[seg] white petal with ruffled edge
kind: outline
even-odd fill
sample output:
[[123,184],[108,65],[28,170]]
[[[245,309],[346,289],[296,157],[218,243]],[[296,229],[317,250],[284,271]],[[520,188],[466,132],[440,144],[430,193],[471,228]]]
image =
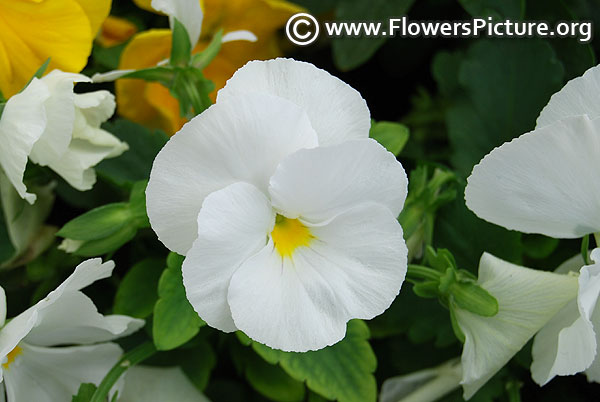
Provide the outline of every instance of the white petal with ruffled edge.
[[210,402],[189,380],[179,367],[167,367],[134,366],[125,372],[125,377],[124,388],[118,399],[119,402],[164,402],[173,400],[176,394],[176,402]]
[[600,187],[590,184],[598,181],[596,172],[600,171],[600,119],[592,120],[585,116],[578,116],[565,119],[523,135],[493,150],[474,168],[465,191],[466,205],[481,218],[509,229],[529,233],[538,233],[557,238],[577,238],[600,230]]
[[84,261],[76,267],[74,272],[58,287],[46,297],[33,306],[9,321],[5,326],[0,329],[0,360],[4,359],[32,330],[43,318],[45,310],[51,310],[52,305],[58,301],[66,293],[68,294],[79,290],[89,285],[97,280],[110,276],[115,264],[111,261],[104,263],[99,258]]
[[291,257],[282,258],[272,241],[257,254],[245,261],[233,275],[229,287],[228,300],[235,325],[253,339],[268,346],[286,351],[301,352],[320,349],[339,341],[345,336],[346,324],[352,318],[370,319],[383,312],[391,303],[399,292],[406,270],[406,251],[401,228],[393,215],[383,206],[376,204],[365,204],[342,213],[326,225],[309,228],[314,238],[308,246],[298,247]]
[[271,179],[269,191],[274,207],[287,217],[294,218],[301,216],[303,220],[315,223],[324,221],[362,202],[375,202],[387,207],[394,216],[398,216],[406,198],[408,181],[404,169],[394,156],[373,139],[351,141],[330,147],[321,147],[297,152],[284,159]]
[[49,293],[47,297],[40,301],[38,304],[47,305],[54,303],[63,293],[71,291],[77,291],[86,287],[99,280],[110,277],[115,266],[114,262],[109,260],[103,263],[101,258],[92,258],[84,261],[77,266],[72,274],[60,285],[56,289]]
[[110,118],[114,113],[116,107],[115,96],[106,90],[101,90],[82,94],[76,94],[74,98],[74,104],[84,116],[88,124],[94,127],[98,127]]
[[26,401],[45,402],[68,401],[76,394],[81,383],[90,383],[99,384],[106,374],[119,359],[123,350],[117,345],[112,343],[108,343],[90,346],[81,346],[54,348],[38,347],[22,343],[20,346],[22,351],[4,372],[4,381],[9,402],[19,402]]
[[586,114],[592,119],[600,117],[600,105],[598,101],[598,94],[600,94],[600,66],[594,66],[586,71],[582,76],[572,79],[559,91],[552,96],[549,102],[541,112],[537,120],[537,127],[542,127],[556,122],[566,117]]
[[47,124],[43,134],[33,147],[29,158],[35,163],[45,166],[59,159],[66,151],[70,142],[73,129],[75,115],[74,96],[73,88],[75,82],[90,82],[89,78],[83,75],[71,73],[66,73],[59,70],[53,70],[40,80],[47,86],[51,96],[46,100],[44,104],[48,118]]
[[183,279],[188,299],[196,311],[207,324],[226,332],[236,331],[227,300],[227,292],[231,277],[236,269],[247,259],[266,245],[268,233],[272,231],[275,220],[275,216],[265,195],[251,184],[239,182],[211,194],[205,199],[198,217],[198,237],[189,251],[182,267]]
[[27,343],[39,346],[48,346],[70,344],[88,344],[100,342],[104,342],[128,335],[143,327],[145,320],[119,315],[109,315],[105,316],[99,313],[92,300],[80,291],[73,291],[65,293],[53,303],[44,309],[38,324],[34,327],[24,339]]
[[525,268],[501,260],[484,252],[480,262],[478,284],[496,298],[500,307],[498,313],[492,317],[484,317],[455,307],[455,315],[459,325],[465,336],[465,341],[461,358],[463,369],[463,377],[462,382],[465,400],[469,398],[514,356],[528,341],[541,328],[577,294],[577,279],[573,276],[557,274]]
[[[532,349],[533,361],[531,368],[533,378],[539,385],[544,385],[557,375],[572,375],[583,371],[590,367],[597,353],[597,332],[600,328],[594,328],[592,321],[594,315],[598,318],[597,306],[600,289],[600,263],[582,267],[578,280],[579,288],[576,302],[572,302],[558,314],[536,335]],[[600,249],[595,249],[590,256],[595,261],[600,261]]]
[[305,113],[294,104],[281,98],[263,94],[247,94],[228,101],[215,104],[186,124],[163,148],[155,159],[146,193],[148,215],[153,229],[164,244],[173,251],[185,255],[198,235],[197,218],[204,198],[209,194],[241,180],[250,183],[266,193],[269,179],[282,159],[289,154],[299,149],[317,146],[317,137]]
[[325,146],[341,143],[348,140],[368,138],[371,123],[369,110],[365,101],[360,93],[339,79],[309,63],[283,58],[278,58],[273,60],[261,61],[251,61],[237,71],[227,82],[224,88],[219,91],[217,97],[217,103],[238,97],[248,92],[259,92],[272,94],[289,100],[300,106],[308,115],[319,139],[319,145]]
[[186,29],[190,39],[192,50],[196,45],[200,36],[203,17],[203,12],[199,0],[152,0],[151,5],[155,10],[165,13],[169,16],[171,29],[175,28],[173,18],[176,18]]
[[0,118],[0,166],[21,197],[27,200],[30,204],[34,203],[36,198],[35,194],[27,193],[23,178],[29,155],[34,145],[43,134],[47,123],[47,118],[44,103],[50,95],[46,85],[35,77],[31,82],[22,92],[11,97],[7,102]]

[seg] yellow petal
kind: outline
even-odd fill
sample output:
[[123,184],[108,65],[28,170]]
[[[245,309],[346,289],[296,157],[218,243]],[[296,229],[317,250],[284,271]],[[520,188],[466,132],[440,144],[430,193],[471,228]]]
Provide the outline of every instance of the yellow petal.
[[97,38],[97,42],[104,47],[111,47],[123,43],[136,33],[137,29],[136,25],[126,19],[109,15],[103,22],[100,33]]
[[157,13],[156,12],[151,6],[151,1],[153,0],[133,0],[136,5],[141,8],[147,11],[153,12]]
[[95,36],[99,30],[103,22],[109,14],[111,7],[111,0],[76,0],[79,4],[87,16],[90,22],[92,36]]
[[7,0],[0,0],[0,24],[2,31],[0,38],[0,42],[8,59],[8,63],[0,63],[0,89],[6,98],[21,90],[38,68],[51,56],[51,62],[47,71],[57,68],[65,71],[78,72],[84,67],[91,50],[92,40],[90,22],[80,5],[74,0],[48,0],[36,2]]
[[[115,83],[118,109],[120,115],[133,121],[152,127],[160,128],[172,134],[171,130],[175,124],[162,119],[157,109],[148,101],[146,88],[149,84],[142,80],[132,79],[120,79]],[[169,57],[171,46],[171,32],[167,29],[158,29],[143,32],[135,35],[125,48],[120,59],[119,69],[138,69],[150,67]],[[162,102],[161,98],[155,100],[155,103]]]

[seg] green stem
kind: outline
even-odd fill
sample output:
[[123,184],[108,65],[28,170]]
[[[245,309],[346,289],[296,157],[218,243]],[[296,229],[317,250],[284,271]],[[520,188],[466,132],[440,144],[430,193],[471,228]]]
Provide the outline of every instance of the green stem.
[[442,275],[443,274],[434,269],[424,266],[413,264],[408,264],[407,276],[417,278],[435,280],[439,280]]
[[[582,240],[581,249],[581,255],[583,259],[585,265],[590,265],[589,254],[588,252],[589,248],[589,235],[585,235]],[[596,237],[596,241],[598,245],[598,240]]]
[[106,402],[111,389],[124,372],[129,368],[141,362],[156,353],[156,349],[152,342],[148,341],[127,352],[106,375],[96,390],[89,402]]

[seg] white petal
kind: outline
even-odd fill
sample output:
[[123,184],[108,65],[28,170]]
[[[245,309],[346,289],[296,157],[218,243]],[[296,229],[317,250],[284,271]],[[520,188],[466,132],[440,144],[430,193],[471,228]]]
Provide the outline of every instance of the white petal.
[[41,80],[47,87],[51,95],[44,103],[48,120],[44,133],[36,143],[33,148],[30,155],[30,159],[36,163],[45,166],[54,161],[58,160],[65,152],[70,142],[73,129],[75,108],[73,87],[75,82],[90,81],[87,77],[79,74],[65,73],[59,70],[53,70],[41,79]]
[[[255,255],[244,262],[231,279],[228,295],[228,300],[235,325],[253,339],[270,347],[287,351],[304,352],[310,350],[317,350],[340,341],[344,337],[349,314],[339,302],[337,296],[329,283],[320,276],[313,263],[324,263],[310,249],[299,258],[300,250],[295,253],[293,262],[290,258],[282,259],[271,240],[268,245]],[[323,264],[319,268],[328,269],[334,264]]]
[[120,402],[163,402],[172,400],[176,394],[176,402],[207,402],[209,401],[189,380],[179,367],[171,367],[167,368],[143,366],[134,366],[125,372],[125,383],[123,391],[118,400]]
[[28,193],[23,181],[23,177],[29,155],[35,143],[42,135],[46,127],[47,118],[43,102],[51,95],[46,85],[35,77],[28,86],[22,92],[11,97],[6,104],[0,118],[0,166],[21,197],[25,199],[32,205],[36,198],[34,194]]
[[0,331],[0,360],[4,359],[8,353],[14,349],[32,330],[43,318],[45,311],[50,308],[66,293],[70,293],[81,289],[100,279],[110,276],[115,264],[111,261],[104,263],[99,258],[84,261],[76,267],[74,273],[69,276],[63,283],[39,302],[8,322]]
[[250,31],[246,30],[238,30],[232,31],[224,34],[220,43],[224,43],[234,41],[243,41],[256,42],[258,39],[255,34]]
[[52,304],[43,309],[39,322],[24,339],[26,343],[38,346],[48,346],[72,344],[88,344],[108,341],[131,334],[141,328],[144,324],[144,320],[118,315],[105,316],[99,313],[92,300],[81,292],[77,291],[71,291],[65,293]]
[[263,61],[251,61],[237,71],[227,82],[226,86],[218,92],[217,103],[237,97],[242,94],[250,92],[260,92],[272,94],[289,100],[300,106],[307,113],[319,139],[319,145],[331,145],[354,139],[361,139],[368,138],[371,123],[369,110],[365,101],[357,91],[339,79],[309,63],[283,58],[278,58],[273,60]]
[[[309,246],[315,254],[307,253],[307,258],[311,259],[313,267],[333,288],[338,297],[339,302],[348,312],[351,318],[372,319],[386,310],[398,294],[405,277],[407,266],[407,248],[403,238],[402,228],[395,217],[384,207],[379,204],[365,203],[342,213],[325,225],[316,226],[306,223],[315,239]],[[324,264],[331,265],[328,269],[321,269],[319,259],[325,260]]]
[[60,285],[53,291],[49,293],[49,295],[37,304],[48,305],[54,303],[63,293],[67,292],[80,290],[99,280],[110,277],[115,265],[113,261],[102,262],[101,258],[92,258],[84,261],[77,266],[72,274]]
[[115,110],[116,104],[114,95],[105,90],[101,90],[82,94],[75,95],[74,101],[75,105],[81,112],[87,121],[88,124],[94,127],[98,127],[112,116]]
[[379,402],[435,402],[458,387],[462,376],[462,367],[458,359],[454,359],[437,367],[423,370],[386,379],[382,385],[381,391],[379,397]]
[[388,208],[394,216],[398,216],[406,198],[408,181],[403,167],[390,152],[372,139],[347,141],[338,145],[299,151],[284,159],[271,179],[269,189],[274,207],[291,219],[300,216],[305,220],[315,223],[327,220],[355,205],[365,202],[377,202]]
[[600,106],[598,102],[598,95],[600,92],[600,66],[594,66],[586,71],[582,76],[571,80],[558,92],[553,95],[547,105],[545,106],[537,120],[537,127],[546,126],[566,117],[587,114],[592,120],[600,116]]
[[92,77],[92,81],[95,83],[111,82],[116,80],[129,73],[137,71],[133,69],[126,69],[124,70],[115,70],[104,73],[95,73]]
[[[96,181],[96,174],[93,168],[101,161],[107,158],[118,155],[128,148],[124,143],[117,142],[112,146],[108,146],[96,145],[86,140],[74,138],[71,142],[67,151],[63,155],[61,159],[48,166],[58,174],[73,187],[78,190],[83,191],[91,189]],[[97,131],[104,131],[99,129]]]
[[456,319],[466,338],[461,358],[463,369],[463,378],[464,398],[468,399],[514,356],[542,326],[543,326],[575,296],[577,291],[577,279],[573,276],[557,274],[525,268],[503,261],[485,252],[480,261],[478,283],[498,300],[499,312],[494,317],[483,317],[459,308],[455,309]]
[[275,216],[265,195],[255,187],[247,183],[239,182],[211,194],[205,199],[198,217],[198,236],[188,253],[182,267],[183,279],[188,299],[201,318],[211,326],[226,332],[231,332],[237,329],[233,322],[227,301],[227,291],[232,274],[244,261],[264,247],[267,241],[267,234],[271,232],[275,221]]
[[268,346],[287,351],[301,352],[320,349],[337,342],[345,336],[346,322],[353,318],[369,319],[383,312],[391,303],[399,291],[406,269],[406,251],[400,227],[395,219],[387,209],[378,205],[363,205],[339,216],[326,226],[309,228],[316,238],[308,247],[298,247],[290,258],[282,258],[274,248],[272,240],[258,253],[244,262],[231,278],[228,295],[228,300],[235,325],[253,339]]
[[155,10],[165,13],[170,17],[170,24],[172,30],[174,25],[173,18],[176,18],[179,22],[183,24],[187,31],[190,38],[191,45],[193,49],[198,41],[200,36],[203,17],[203,12],[199,0],[152,0],[151,5]]
[[600,230],[600,187],[589,185],[597,180],[596,172],[600,170],[600,119],[590,120],[585,115],[568,118],[523,135],[495,149],[476,166],[468,180],[465,196],[467,206],[481,218],[509,229],[529,233],[538,233],[557,238],[575,238]]
[[[33,306],[23,312],[16,317],[10,320],[0,331],[0,363],[5,363],[8,354],[15,349],[15,348],[27,334],[28,334],[38,321],[38,309],[34,306]],[[5,371],[4,367],[0,365],[0,382]]]
[[591,365],[596,353],[596,346],[595,335],[591,324],[581,317],[578,310],[576,300],[573,300],[557,314],[535,335],[532,351],[533,361],[531,367],[532,378],[540,385],[544,385],[557,375],[571,375],[582,371]]
[[33,401],[38,402],[46,402],[69,401],[77,393],[81,383],[93,383],[97,385],[118,360],[122,352],[118,345],[110,343],[88,346],[54,348],[38,347],[22,343],[20,347],[24,350],[4,372],[6,389],[9,402]]
[[[581,372],[590,367],[596,355],[598,334],[594,331],[600,331],[600,326],[595,329],[592,321],[593,315],[599,317],[600,309],[596,308],[600,291],[600,262],[592,265],[585,266],[581,269],[578,281],[579,288],[576,302],[572,302],[551,320],[536,336],[532,350],[533,360],[531,368],[533,378],[538,384],[543,385],[550,381],[555,375],[571,375]],[[594,261],[600,261],[600,249],[595,249],[591,254]]]
[[317,139],[306,114],[295,105],[283,99],[263,94],[248,94],[228,101],[217,103],[193,119],[171,138],[155,159],[146,193],[148,214],[153,228],[162,242],[171,250],[185,255],[197,237],[197,217],[204,198],[212,192],[239,181],[246,181],[266,192],[269,179],[282,159],[289,154],[299,149],[317,146]]
[[7,308],[6,295],[4,290],[0,285],[0,329],[4,326],[6,319]]
[[579,253],[568,259],[559,265],[554,271],[556,273],[567,274],[570,272],[579,273],[580,269],[585,265],[585,263],[581,254]]

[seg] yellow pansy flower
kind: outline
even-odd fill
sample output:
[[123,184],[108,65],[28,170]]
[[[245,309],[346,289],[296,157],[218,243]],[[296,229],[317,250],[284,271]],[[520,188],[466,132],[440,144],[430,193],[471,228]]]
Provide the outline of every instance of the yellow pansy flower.
[[[298,12],[303,12],[302,8],[282,0],[202,0],[204,15],[201,38],[193,52],[199,52],[205,48],[214,34],[221,28],[225,33],[238,30],[248,30],[255,34],[258,39],[255,43],[243,42],[228,42],[223,44],[220,53],[204,71],[205,76],[215,83],[216,89],[211,95],[214,101],[217,90],[221,88],[234,72],[249,60],[274,58],[282,54],[278,42],[277,32],[286,22],[289,17]],[[123,79],[116,82],[118,112],[124,117],[139,123],[162,129],[171,135],[180,129],[186,120],[180,116],[178,101],[171,96],[168,89],[157,83],[149,83],[141,80]],[[171,46],[171,31],[166,29],[154,29],[136,34],[121,55],[119,69],[138,69],[150,67],[169,57]],[[137,5],[151,11],[150,0],[134,0]]]
[[0,90],[6,98],[21,90],[41,65],[51,56],[51,61],[47,71],[55,69],[71,72],[79,72],[86,65],[92,46],[93,39],[100,26],[110,11],[111,0],[0,0],[0,24],[2,31],[0,38]]
[[114,16],[108,16],[103,23],[99,34],[96,41],[103,47],[109,47],[118,45],[126,41],[138,31],[136,25],[126,19]]

